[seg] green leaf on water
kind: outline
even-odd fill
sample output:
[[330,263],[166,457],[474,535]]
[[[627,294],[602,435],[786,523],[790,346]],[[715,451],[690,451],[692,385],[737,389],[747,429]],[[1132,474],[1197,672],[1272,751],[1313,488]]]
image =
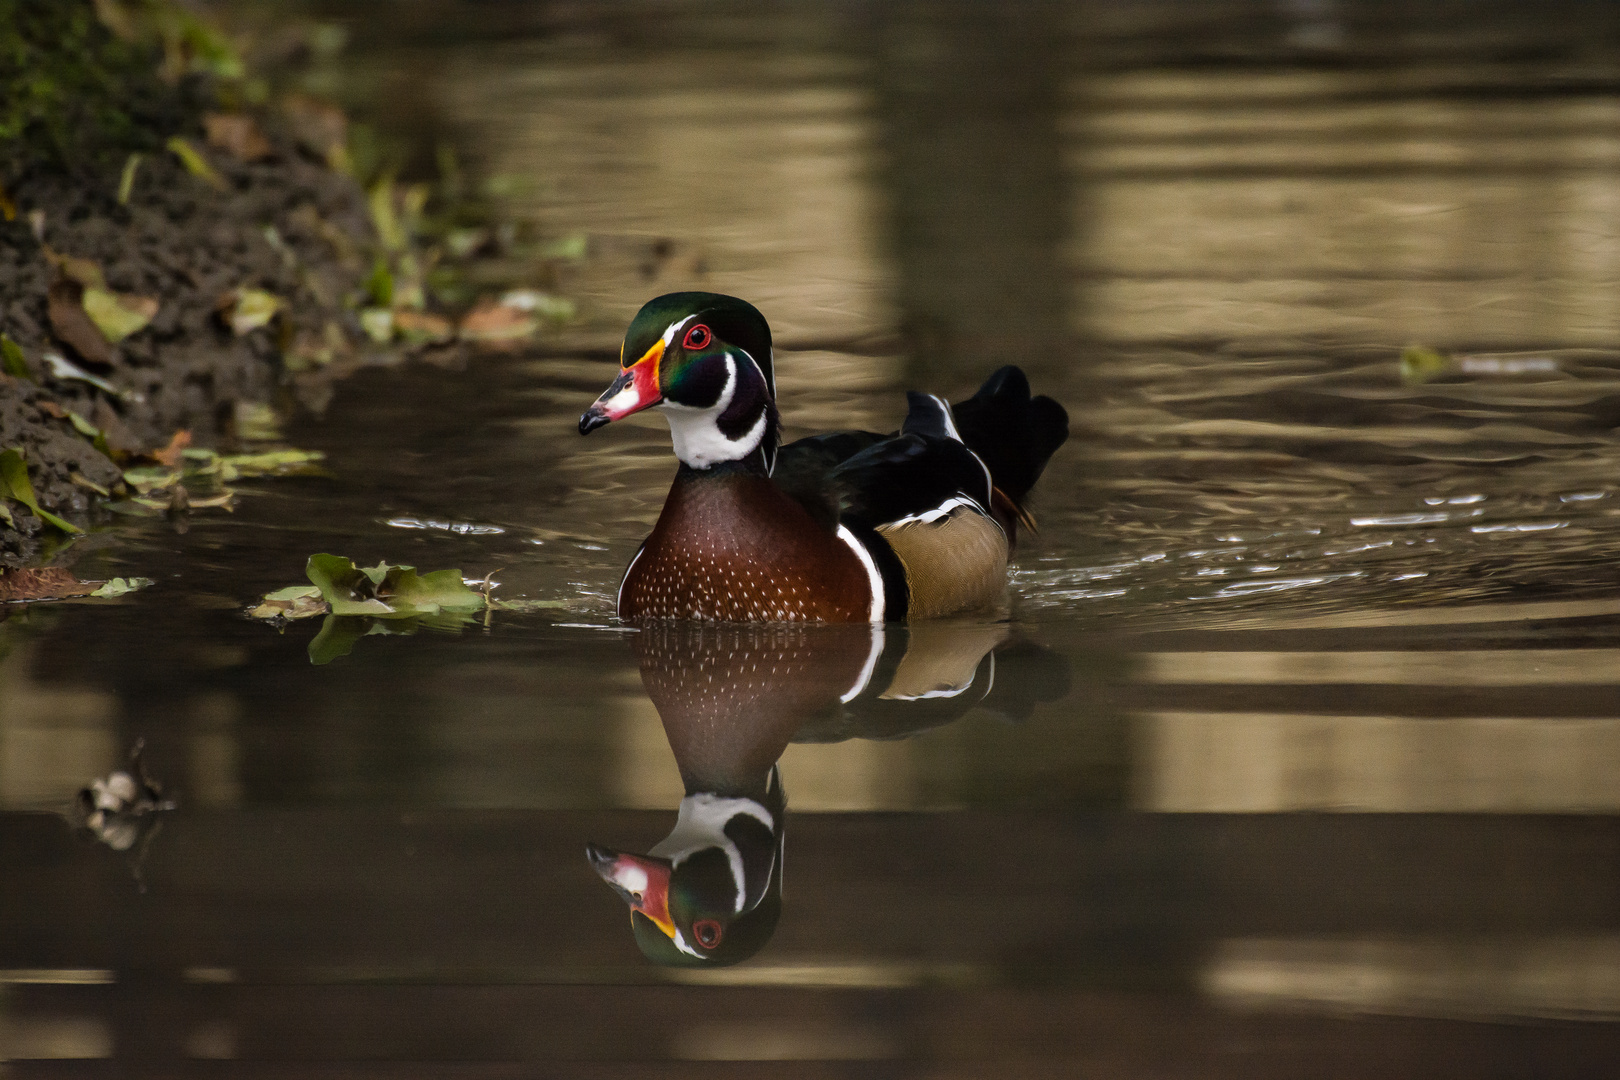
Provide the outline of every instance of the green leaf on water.
[[539,610],[564,609],[568,608],[568,602],[563,600],[540,600],[519,598],[508,600],[497,599],[491,598],[490,605],[493,609],[517,612],[525,612]]
[[32,487],[21,451],[17,449],[9,449],[0,454],[0,496],[9,497],[21,503],[47,523],[66,533],[78,534],[84,531],[75,525],[41,508]]
[[248,611],[250,617],[262,619],[279,619],[294,620],[330,613],[330,606],[322,599],[320,588],[314,585],[289,587],[266,594],[258,605]]
[[5,374],[31,382],[35,381],[24,354],[19,346],[7,336],[0,334],[0,362]]
[[484,596],[463,584],[460,570],[445,570],[419,575],[413,567],[380,563],[373,567],[356,567],[350,559],[329,554],[316,554],[307,561],[306,573],[336,615],[358,615],[395,619],[454,612],[467,613],[481,610],[485,602]]
[[319,666],[348,655],[359,640],[367,634],[369,628],[365,619],[328,614],[325,619],[320,630],[309,643],[308,654],[312,664]]
[[122,596],[150,586],[154,583],[152,579],[141,577],[134,577],[128,578],[116,577],[106,582],[89,595],[101,598],[110,598]]
[[1404,348],[1400,357],[1400,371],[1402,379],[1411,385],[1425,382],[1444,374],[1451,364],[1445,355],[1432,348],[1414,343]]
[[278,475],[325,475],[319,464],[326,456],[321,452],[296,449],[284,449],[253,454],[228,455],[220,458],[221,479],[226,482],[244,478]]
[[271,442],[279,440],[282,436],[279,425],[279,419],[274,409],[267,404],[246,401],[237,403],[234,412],[237,437],[243,441],[256,442]]
[[142,494],[171,487],[182,479],[181,471],[161,466],[142,466],[125,470],[123,477],[126,484]]

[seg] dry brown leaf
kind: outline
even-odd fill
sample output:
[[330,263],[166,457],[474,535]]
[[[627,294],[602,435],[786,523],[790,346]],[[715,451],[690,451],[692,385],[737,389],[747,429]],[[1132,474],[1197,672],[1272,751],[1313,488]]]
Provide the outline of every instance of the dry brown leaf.
[[66,277],[59,277],[49,286],[48,294],[47,315],[53,331],[58,340],[70,347],[86,362],[106,367],[113,363],[114,355],[112,348],[82,306],[83,284]]
[[455,335],[455,328],[449,320],[439,316],[426,313],[404,310],[395,312],[393,318],[395,328],[406,341],[416,344],[440,344],[450,341]]
[[493,301],[485,301],[477,306],[462,319],[459,335],[465,340],[487,345],[510,345],[532,336],[538,329],[538,321],[532,315],[517,308]]
[[242,162],[262,161],[274,157],[274,149],[252,116],[238,113],[205,113],[203,119],[207,142],[212,146],[225,150]]
[[175,432],[167,446],[163,449],[151,452],[148,456],[162,465],[171,469],[180,467],[183,452],[191,443],[191,434],[188,430],[183,429]]
[[42,252],[48,264],[61,276],[71,280],[84,287],[105,288],[104,276],[98,264],[91,259],[60,254],[49,246],[41,243]]
[[0,602],[26,601],[90,595],[103,583],[88,583],[77,580],[67,569],[56,567],[0,571]]

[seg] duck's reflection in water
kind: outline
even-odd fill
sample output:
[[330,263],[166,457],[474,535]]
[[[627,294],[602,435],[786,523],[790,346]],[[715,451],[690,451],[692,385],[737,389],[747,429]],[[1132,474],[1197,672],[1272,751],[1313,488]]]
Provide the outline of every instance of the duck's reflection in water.
[[1068,691],[1067,666],[1060,656],[1012,637],[1006,624],[944,623],[888,628],[860,626],[722,626],[676,623],[650,625],[631,637],[647,693],[658,710],[686,791],[673,830],[645,855],[621,853],[591,843],[587,851],[594,869],[629,903],[634,937],[649,960],[672,966],[725,966],[751,957],[770,940],[781,914],[786,796],[777,762],[790,742],[832,742],[852,738],[900,739],[950,722],[981,706],[1013,722],[1024,719],[1038,702],[1056,699]]

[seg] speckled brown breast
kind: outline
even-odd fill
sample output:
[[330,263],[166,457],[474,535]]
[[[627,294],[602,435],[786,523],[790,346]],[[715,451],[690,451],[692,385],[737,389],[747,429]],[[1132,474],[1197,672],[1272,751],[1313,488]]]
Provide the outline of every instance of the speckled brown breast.
[[864,622],[869,618],[871,595],[866,571],[852,550],[764,477],[741,472],[718,476],[689,475],[684,469],[670,492],[658,522],[626,574],[619,594],[619,615],[626,619],[690,619],[730,622],[785,621]]

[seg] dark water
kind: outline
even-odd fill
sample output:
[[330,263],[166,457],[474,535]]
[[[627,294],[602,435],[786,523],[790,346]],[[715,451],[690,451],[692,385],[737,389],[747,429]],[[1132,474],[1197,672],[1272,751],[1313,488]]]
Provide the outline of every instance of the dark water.
[[[1572,6],[1546,19],[1495,6],[1469,22],[1304,2],[1261,7],[1036,9],[1018,25],[966,8],[576,11],[454,5],[455,20],[391,25],[354,67],[412,83],[411,105],[476,142],[490,171],[528,178],[510,210],[554,233],[587,232],[593,254],[561,281],[582,312],[569,336],[530,353],[362,372],[288,437],[328,453],[334,476],[249,484],[237,508],[84,540],[80,576],[145,575],[158,584],[118,602],[36,607],[0,623],[0,1075],[173,1074],[207,1058],[259,1062],[268,1074],[494,1074],[502,1063],[558,1063],[556,1076],[647,1067],[707,1077],[767,1058],[771,1075],[1605,1075],[1620,1056],[1620,665],[1620,444],[1620,71],[1608,8]],[[659,509],[674,465],[661,419],[641,418],[580,440],[574,421],[612,376],[603,354],[647,295],[693,284],[750,297],[772,318],[788,432],[894,426],[908,386],[959,395],[1004,359],[1069,406],[1076,430],[1039,487],[1040,532],[1020,549],[1008,622],[855,631],[627,633],[611,616],[619,574]],[[753,777],[783,746],[788,837],[780,925],[753,960],[716,971],[651,966],[583,853],[587,842],[644,852],[672,828],[685,779]],[[450,632],[368,637],[330,666],[308,663],[309,623],[279,633],[240,614],[321,551],[496,577],[500,596],[565,602]],[[72,831],[58,812],[137,741],[178,806],[126,853]],[[1445,349],[1451,365],[1430,382],[1403,380],[1399,352],[1410,341]]]

